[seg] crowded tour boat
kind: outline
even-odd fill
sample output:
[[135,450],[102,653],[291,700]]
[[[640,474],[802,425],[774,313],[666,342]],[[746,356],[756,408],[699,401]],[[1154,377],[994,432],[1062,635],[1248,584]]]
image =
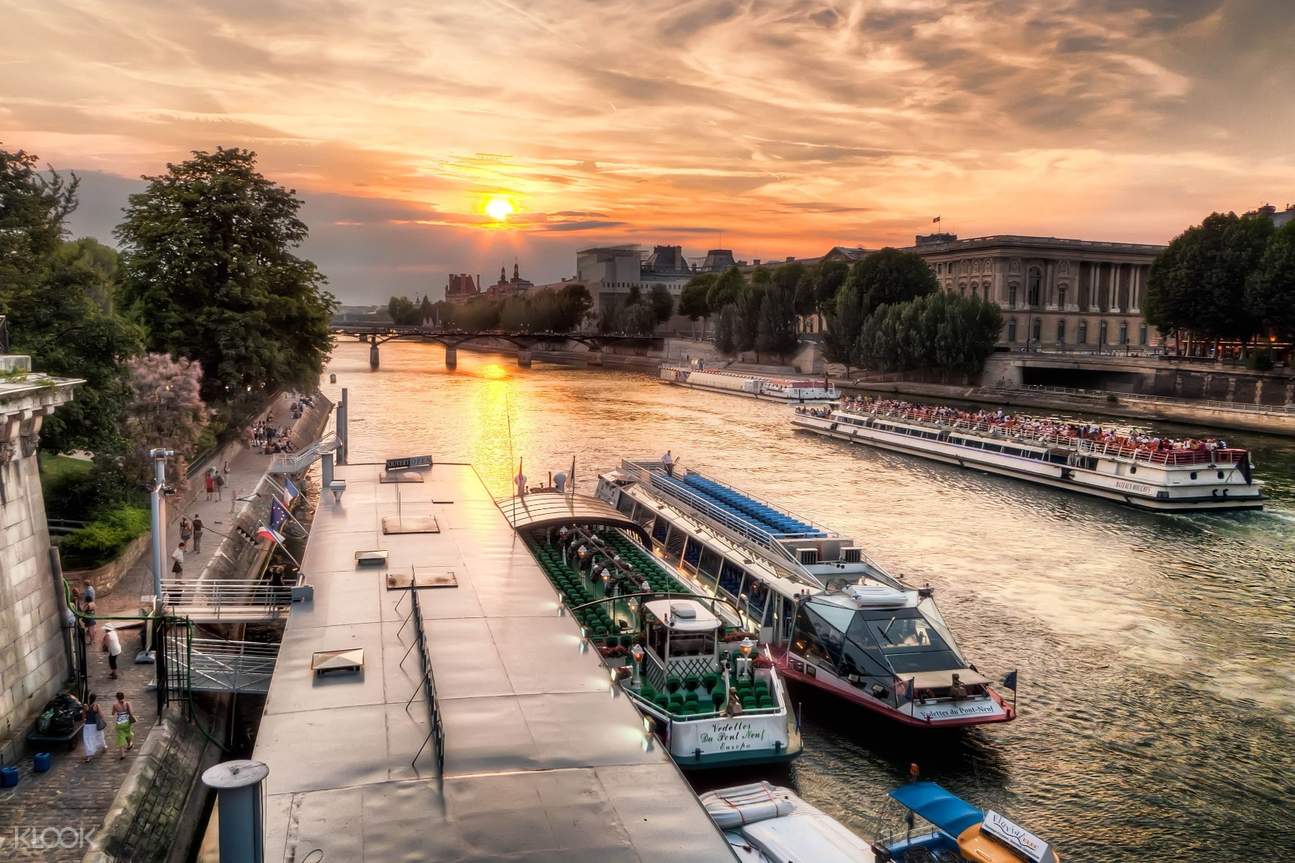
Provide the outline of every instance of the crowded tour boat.
[[601,475],[596,495],[643,529],[651,559],[671,566],[689,592],[723,600],[738,610],[742,629],[757,633],[778,673],[824,691],[913,727],[952,727],[1011,720],[1017,711],[962,654],[934,602],[932,587],[914,588],[887,574],[849,539],[713,479],[670,462],[624,461],[619,469]]
[[691,366],[678,366],[662,365],[659,370],[660,380],[670,384],[789,404],[802,404],[831,402],[840,398],[840,392],[826,380],[773,378],[743,373],[705,369]]
[[798,755],[802,747],[798,720],[768,646],[759,642],[756,633],[743,628],[739,611],[721,598],[701,597],[686,589],[680,573],[645,550],[646,532],[600,500],[555,491],[526,494],[501,505],[560,596],[562,607],[580,625],[582,642],[600,651],[613,685],[628,695],[645,718],[645,732],[658,736],[680,767],[691,770],[784,762]]
[[793,427],[825,436],[976,469],[1111,500],[1147,510],[1170,512],[1263,508],[1263,483],[1254,479],[1249,452],[1215,439],[1172,439],[1099,425],[1007,414],[1000,410],[969,411],[949,406],[864,398],[816,408],[798,408],[791,420]]

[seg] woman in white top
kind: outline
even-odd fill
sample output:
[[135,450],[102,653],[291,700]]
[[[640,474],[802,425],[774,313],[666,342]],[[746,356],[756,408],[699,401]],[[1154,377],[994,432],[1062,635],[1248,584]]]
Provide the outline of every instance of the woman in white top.
[[106,625],[104,629],[103,650],[108,656],[109,666],[111,670],[110,676],[113,680],[118,678],[118,657],[122,651],[119,637],[113,625]]
[[96,693],[90,693],[84,708],[84,722],[82,730],[84,753],[84,763],[89,763],[93,757],[106,748],[104,733],[107,723],[103,716],[101,707],[97,703],[97,697]]

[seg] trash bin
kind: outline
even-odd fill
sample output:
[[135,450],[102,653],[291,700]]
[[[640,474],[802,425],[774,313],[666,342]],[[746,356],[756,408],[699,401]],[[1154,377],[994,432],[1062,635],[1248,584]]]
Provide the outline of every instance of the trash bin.
[[35,754],[33,761],[33,772],[38,773],[46,772],[50,769],[52,762],[52,755],[48,752],[39,752]]
[[8,788],[15,787],[19,781],[19,770],[15,767],[4,767],[0,769],[0,788]]

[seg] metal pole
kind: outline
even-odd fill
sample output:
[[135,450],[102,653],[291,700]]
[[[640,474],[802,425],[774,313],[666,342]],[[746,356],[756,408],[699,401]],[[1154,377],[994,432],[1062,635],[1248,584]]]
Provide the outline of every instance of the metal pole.
[[344,386],[341,390],[340,402],[337,409],[336,428],[337,437],[341,445],[337,452],[337,464],[345,464],[347,460],[349,447],[348,430],[348,417],[349,413],[348,396],[348,389]]
[[154,596],[155,607],[160,604],[162,595],[161,580],[165,557],[165,487],[166,459],[175,456],[175,452],[167,449],[154,448],[148,452],[154,463],[154,483],[150,494],[151,508],[152,555]]
[[218,807],[219,863],[264,863],[264,837],[263,782],[268,774],[268,767],[260,762],[248,760],[236,760],[220,763],[206,770],[202,776],[203,783],[218,793]]
[[48,551],[55,593],[55,601],[59,614],[62,631],[62,642],[69,680],[73,678],[77,672],[71,640],[75,635],[76,627],[75,616],[67,604],[67,593],[64,581],[59,550],[57,546],[51,546]]

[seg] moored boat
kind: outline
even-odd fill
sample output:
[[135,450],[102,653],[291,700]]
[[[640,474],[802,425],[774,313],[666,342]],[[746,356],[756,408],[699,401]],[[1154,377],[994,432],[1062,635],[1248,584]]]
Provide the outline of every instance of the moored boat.
[[878,816],[878,833],[873,843],[874,858],[880,863],[960,863],[967,860],[977,863],[1059,863],[1060,858],[1047,842],[993,810],[982,811],[933,782],[914,782],[889,791],[890,811],[883,810]]
[[840,392],[825,379],[821,381],[805,378],[781,378],[718,370],[708,370],[683,366],[662,365],[659,370],[659,376],[662,381],[670,384],[789,404],[810,404],[831,402],[840,398]]
[[645,718],[645,728],[658,736],[680,767],[690,770],[785,762],[800,754],[802,746],[798,722],[780,673],[766,645],[741,627],[741,614],[721,598],[695,596],[685,588],[678,572],[645,552],[641,543],[629,538],[642,529],[596,499],[553,493],[531,494],[502,504],[561,598],[563,608],[580,624],[582,638],[601,652],[614,684],[630,697]]
[[619,469],[601,475],[596,495],[642,528],[653,559],[674,567],[683,586],[699,595],[722,598],[737,607],[743,628],[759,633],[780,673],[789,678],[825,691],[910,726],[933,728],[1008,721],[1017,711],[962,654],[935,604],[932,588],[907,585],[887,573],[848,538],[699,473],[645,461],[624,461]]
[[813,861],[817,863],[872,863],[875,859],[871,844],[850,831],[834,819],[802,799],[789,789],[763,782],[703,792],[699,797],[711,818],[723,832],[738,859],[746,863],[784,863],[788,861]]
[[862,399],[822,408],[798,408],[790,420],[795,428],[838,439],[984,471],[1114,501],[1147,510],[1169,512],[1263,508],[1263,483],[1255,479],[1249,452],[1215,440],[1183,441],[1124,433],[1108,427],[1010,416],[986,411],[970,412],[947,407]]

